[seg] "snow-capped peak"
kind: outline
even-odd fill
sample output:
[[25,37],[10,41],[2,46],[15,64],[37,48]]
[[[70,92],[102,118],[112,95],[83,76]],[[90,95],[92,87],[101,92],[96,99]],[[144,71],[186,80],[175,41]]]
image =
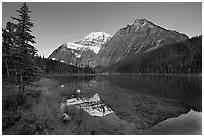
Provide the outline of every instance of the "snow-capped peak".
[[[72,43],[68,42],[63,45],[65,46],[69,49],[71,49],[71,52],[77,51],[81,51],[79,52],[83,53],[81,52],[88,49],[93,51],[97,54],[99,51],[101,47],[101,45],[102,45],[108,41],[111,37],[112,36],[104,32],[92,32],[89,34],[84,38],[78,41],[76,41]],[[79,58],[81,57],[79,56],[75,55]]]
[[84,39],[87,40],[91,40],[89,41],[98,39],[101,40],[106,41],[112,36],[104,32],[91,32],[91,33],[87,35]]

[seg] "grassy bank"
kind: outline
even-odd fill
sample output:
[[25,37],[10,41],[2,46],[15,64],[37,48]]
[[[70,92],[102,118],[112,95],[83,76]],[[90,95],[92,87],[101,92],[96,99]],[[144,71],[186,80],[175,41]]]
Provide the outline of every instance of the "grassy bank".
[[7,134],[72,134],[66,124],[61,121],[60,104],[60,100],[61,98],[58,92],[58,83],[50,79],[45,78],[41,78],[40,81],[31,86],[27,87],[24,93],[19,93],[17,86],[13,85],[9,85],[3,84],[2,89],[2,134],[6,135]]

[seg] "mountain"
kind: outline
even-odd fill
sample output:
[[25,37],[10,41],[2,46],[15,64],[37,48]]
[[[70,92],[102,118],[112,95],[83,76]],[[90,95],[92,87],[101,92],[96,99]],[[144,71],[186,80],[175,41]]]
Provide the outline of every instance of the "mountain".
[[183,73],[183,74],[190,73],[202,73],[202,36],[198,36],[190,39],[186,35],[173,30],[168,30],[157,25],[145,19],[141,18],[142,19],[137,19],[131,24],[125,27],[120,29],[112,36],[109,35],[103,32],[93,32],[88,35],[84,38],[73,43],[66,43],[62,45],[54,51],[49,57],[49,58],[70,64],[78,65],[83,66],[88,66],[95,69],[98,72],[108,72],[131,73],[174,73],[178,74]]
[[125,59],[126,58],[140,54],[146,53],[154,50],[164,46],[183,41],[190,39],[185,35],[172,30],[168,30],[161,27],[145,19],[136,19],[133,24],[129,25],[129,24],[125,27],[116,32],[108,42],[103,45],[96,58],[93,63],[95,63],[92,65],[98,68],[105,68],[110,66]]
[[104,32],[93,32],[89,34],[84,38],[73,43],[67,43],[63,44],[53,51],[51,55],[50,54],[49,59],[57,60],[68,64],[72,64],[80,66],[85,66],[90,65],[92,61],[96,56],[101,48],[103,44],[105,44],[111,37],[110,35]]
[[103,69],[102,71],[109,72],[130,73],[150,73],[171,74],[201,74],[202,72],[202,36],[197,36],[186,40],[178,42],[163,46],[154,50],[140,54],[135,54],[134,56],[130,56],[118,62]]

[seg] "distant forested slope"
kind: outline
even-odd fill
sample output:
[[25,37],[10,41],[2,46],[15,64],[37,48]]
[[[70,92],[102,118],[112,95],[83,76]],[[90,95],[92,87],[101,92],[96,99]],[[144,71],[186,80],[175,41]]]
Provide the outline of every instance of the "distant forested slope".
[[43,58],[39,56],[36,56],[35,59],[35,61],[37,65],[42,71],[44,73],[64,73],[77,74],[81,74],[83,73],[88,74],[95,73],[93,69],[88,66],[82,67],[77,66],[73,65],[68,65],[70,64],[63,63],[59,61]]
[[131,73],[154,73],[175,74],[181,74],[198,73],[202,73],[202,34],[201,36],[197,36],[185,41],[163,46],[157,49],[140,54],[135,55],[125,59],[115,64],[101,70],[103,72],[110,72]]

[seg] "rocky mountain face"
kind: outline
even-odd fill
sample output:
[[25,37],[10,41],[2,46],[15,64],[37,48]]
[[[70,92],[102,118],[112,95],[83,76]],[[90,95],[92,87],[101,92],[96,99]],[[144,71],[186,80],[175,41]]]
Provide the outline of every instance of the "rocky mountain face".
[[91,64],[93,59],[95,58],[104,43],[105,44],[111,37],[110,35],[104,32],[92,32],[84,38],[73,43],[67,43],[63,44],[53,51],[53,52],[49,57],[49,59],[56,60],[69,64],[71,64],[81,66],[86,66]]
[[98,66],[103,67],[101,68],[107,67],[113,64],[118,62],[124,58],[132,56],[136,54],[139,54],[151,51],[163,46],[178,42],[187,40],[189,38],[185,35],[172,30],[167,30],[161,27],[156,25],[149,21],[145,19],[136,19],[133,24],[129,25],[128,25],[124,28],[123,28],[116,32],[108,42],[103,45],[92,65],[97,67]]
[[96,68],[96,70],[100,70],[100,68],[106,68],[119,62],[122,60],[141,54],[151,52],[162,47],[190,39],[185,35],[177,32],[173,30],[168,30],[161,27],[145,19],[136,19],[133,24],[129,25],[129,24],[125,27],[119,30],[112,36],[109,35],[103,32],[93,32],[88,35],[84,38],[73,43],[66,43],[62,45],[54,51],[49,57],[49,58],[70,64],[75,64],[83,66],[89,65],[90,66]]

